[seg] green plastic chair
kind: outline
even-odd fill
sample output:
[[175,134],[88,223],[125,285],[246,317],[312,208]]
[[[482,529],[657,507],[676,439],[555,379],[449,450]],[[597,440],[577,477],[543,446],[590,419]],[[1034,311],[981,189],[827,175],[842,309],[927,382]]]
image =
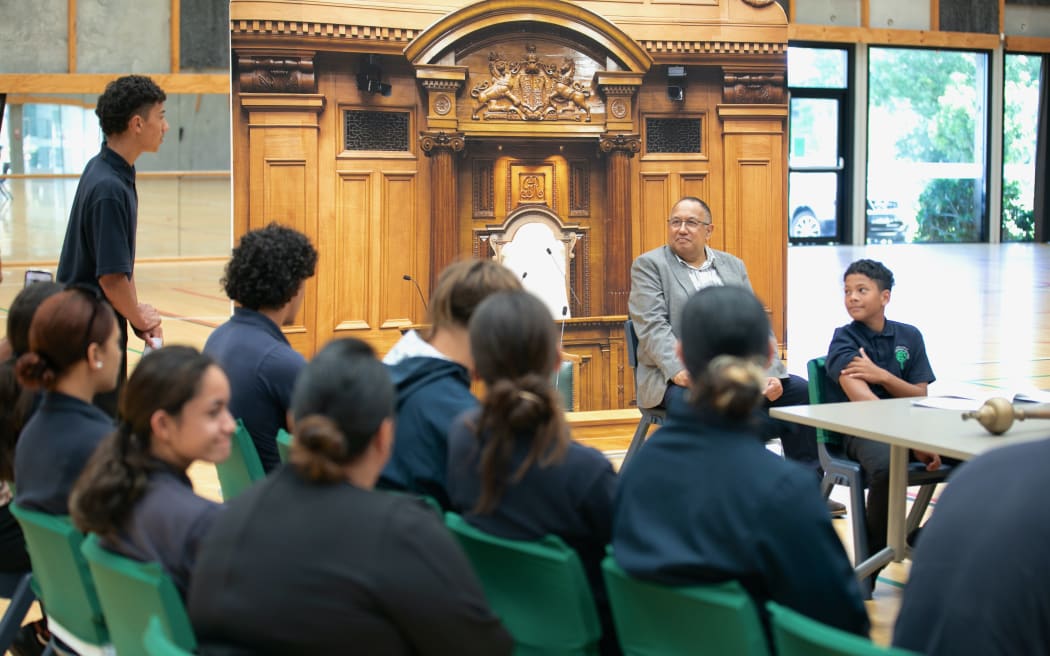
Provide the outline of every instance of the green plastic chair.
[[256,482],[266,476],[253,441],[242,420],[238,419],[237,426],[231,441],[231,453],[225,462],[215,464],[224,500],[232,499]]
[[597,654],[601,630],[591,591],[577,554],[556,536],[549,536],[537,541],[521,541],[498,538],[470,526],[459,514],[446,513],[446,524],[462,546],[479,577],[489,603],[515,641],[515,655],[547,654]]
[[149,621],[145,632],[142,638],[143,645],[147,656],[192,656],[193,652],[185,651],[169,639],[168,635],[165,633],[163,624],[158,617],[152,616]]
[[280,460],[283,463],[288,463],[290,452],[293,439],[292,435],[282,428],[278,430],[276,437],[277,448]]
[[51,631],[54,637],[80,653],[103,653],[107,649],[111,650],[109,633],[88,565],[80,550],[84,537],[73,525],[68,516],[57,516],[24,509],[16,503],[10,503],[10,510],[22,527],[33,570],[33,579],[38,588],[38,595],[43,602]]
[[113,643],[119,654],[134,654],[141,650],[143,634],[152,618],[159,620],[165,635],[180,648],[191,651],[196,648],[196,640],[182,599],[174,584],[159,563],[136,561],[103,548],[96,535],[89,535],[80,547],[89,564]]
[[627,574],[610,555],[603,560],[602,569],[619,641],[625,656],[677,656],[683,654],[699,654],[749,656],[768,656],[770,652],[758,611],[752,599],[736,580],[720,584],[674,587],[638,580]]
[[767,602],[766,606],[771,618],[773,637],[778,656],[919,656],[916,652],[895,648],[883,647],[876,645],[866,638],[855,635],[824,624],[774,602]]

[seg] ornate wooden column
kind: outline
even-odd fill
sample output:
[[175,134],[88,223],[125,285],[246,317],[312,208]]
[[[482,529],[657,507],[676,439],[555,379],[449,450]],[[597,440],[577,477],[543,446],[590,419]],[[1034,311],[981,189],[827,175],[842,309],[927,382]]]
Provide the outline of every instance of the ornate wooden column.
[[[240,50],[236,52],[238,71],[237,99],[241,110],[247,118],[247,172],[242,161],[234,160],[235,214],[235,232],[238,236],[276,221],[305,233],[316,245],[318,241],[318,148],[319,120],[325,106],[325,96],[315,93],[314,52],[284,52],[276,53]],[[314,353],[317,328],[317,281],[315,277],[306,281],[306,297],[294,324],[282,327],[294,349],[305,354]]]
[[786,281],[787,151],[786,130],[788,111],[784,68],[780,66],[752,66],[743,67],[723,66],[723,103],[716,108],[721,121],[724,157],[723,164],[725,245],[727,250],[742,258],[748,266],[750,280],[756,294],[766,305],[771,315],[771,323],[781,345],[786,342]]
[[606,293],[602,303],[602,312],[607,315],[626,314],[630,282],[629,275],[632,255],[631,232],[631,157],[640,151],[641,145],[635,122],[634,101],[642,82],[642,74],[616,71],[603,71],[595,74],[593,83],[603,96],[607,108],[606,127],[608,131],[599,138],[599,151],[606,155],[606,190],[608,197],[608,212],[604,221],[605,246],[604,261]]
[[639,135],[607,134],[600,137],[599,148],[607,157],[606,179],[608,199],[608,213],[604,220],[605,244],[605,282],[606,294],[603,300],[603,313],[607,315],[627,314],[627,300],[630,289],[631,235],[631,220],[630,215],[631,199],[630,158],[641,149]]
[[432,132],[424,132],[420,134],[420,147],[431,160],[431,215],[430,288],[433,289],[440,272],[457,258],[458,250],[456,168],[455,156],[465,147],[465,138],[462,132],[448,133],[441,131],[436,133]]
[[468,70],[464,67],[425,65],[416,65],[416,77],[426,93],[427,109],[426,129],[420,132],[420,148],[431,159],[431,204],[430,289],[434,288],[437,278],[445,267],[456,259],[458,254],[457,194],[456,156],[465,148],[465,135],[458,130],[457,97],[466,80]]

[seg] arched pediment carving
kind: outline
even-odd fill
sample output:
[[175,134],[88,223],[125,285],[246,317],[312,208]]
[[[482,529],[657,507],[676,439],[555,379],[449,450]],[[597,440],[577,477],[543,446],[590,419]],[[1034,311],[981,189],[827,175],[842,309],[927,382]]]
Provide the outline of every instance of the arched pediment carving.
[[458,44],[471,41],[480,35],[492,32],[494,28],[512,29],[523,24],[536,26],[536,32],[554,30],[578,35],[600,47],[622,70],[645,74],[653,64],[652,58],[628,35],[608,20],[586,9],[562,0],[497,0],[470,5],[447,15],[422,32],[404,50],[405,57],[415,65],[440,64],[443,57]]

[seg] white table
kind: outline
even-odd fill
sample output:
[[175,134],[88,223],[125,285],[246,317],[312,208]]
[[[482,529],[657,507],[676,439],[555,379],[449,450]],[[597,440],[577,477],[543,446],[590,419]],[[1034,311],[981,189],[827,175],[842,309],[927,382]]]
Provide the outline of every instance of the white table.
[[1050,420],[1029,420],[1016,423],[1002,436],[991,435],[975,420],[963,421],[959,411],[914,406],[909,398],[897,399],[770,408],[770,417],[887,443],[891,446],[887,547],[856,567],[859,576],[864,576],[890,561],[902,561],[906,554],[905,531],[906,516],[905,511],[909,449],[917,449],[966,460],[993,448],[1050,437]]

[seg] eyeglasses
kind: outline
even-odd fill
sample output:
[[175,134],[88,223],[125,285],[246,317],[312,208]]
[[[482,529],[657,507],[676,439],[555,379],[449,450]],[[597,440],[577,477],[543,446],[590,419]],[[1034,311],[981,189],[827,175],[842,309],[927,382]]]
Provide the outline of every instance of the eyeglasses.
[[701,226],[711,226],[713,222],[703,222],[690,219],[688,220],[672,219],[668,221],[668,223],[671,229],[678,230],[684,225],[689,231],[695,231]]
[[87,323],[84,336],[82,340],[82,352],[86,354],[90,341],[93,326],[97,317],[100,305],[104,299],[102,292],[98,288],[82,283],[71,283],[64,288],[68,291],[74,291],[82,293],[92,301],[92,309],[89,321]]

